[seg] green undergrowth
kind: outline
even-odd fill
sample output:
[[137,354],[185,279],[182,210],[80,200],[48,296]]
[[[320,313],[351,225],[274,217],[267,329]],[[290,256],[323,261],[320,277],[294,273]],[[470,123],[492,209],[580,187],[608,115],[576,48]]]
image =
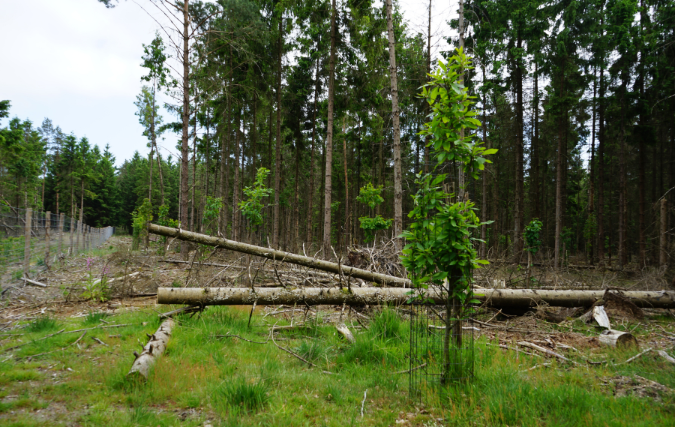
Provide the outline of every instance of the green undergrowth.
[[[232,307],[209,307],[203,314],[180,316],[167,348],[145,384],[128,382],[126,375],[142,345],[161,323],[155,310],[133,311],[107,316],[97,312],[75,319],[38,318],[15,332],[16,336],[3,336],[0,354],[0,425],[175,426],[234,426],[263,425],[286,426],[339,426],[448,425],[509,426],[667,426],[675,422],[675,398],[667,392],[642,397],[621,392],[619,378],[643,377],[675,389],[675,369],[652,351],[629,364],[615,365],[637,354],[635,350],[582,349],[580,354],[565,353],[580,363],[586,358],[608,362],[603,365],[573,365],[503,350],[481,337],[475,343],[475,378],[467,384],[453,386],[443,393],[431,392],[422,400],[409,398],[409,375],[397,373],[411,368],[408,356],[409,324],[393,309],[375,310],[365,328],[351,324],[357,342],[353,345],[343,340],[332,325],[323,321],[327,313],[294,320],[294,328],[279,329],[272,342],[269,327],[291,325],[286,321],[254,314],[249,328],[248,311]],[[313,367],[289,354],[287,350],[312,363]],[[71,330],[105,327],[76,333]],[[67,331],[41,340],[63,328]],[[528,370],[545,362],[550,365]]]

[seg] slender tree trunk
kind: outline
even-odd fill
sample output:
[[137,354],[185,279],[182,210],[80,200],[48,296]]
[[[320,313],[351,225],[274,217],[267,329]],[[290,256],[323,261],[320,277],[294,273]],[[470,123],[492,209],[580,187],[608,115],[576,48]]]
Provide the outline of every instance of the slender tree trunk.
[[[432,11],[432,0],[429,0],[428,21],[427,46],[427,56],[426,73],[429,74],[431,73],[431,33]],[[431,136],[427,135],[425,140],[424,155],[424,165],[423,169],[425,174],[427,174],[429,170],[430,153],[430,149],[429,145],[431,141]],[[427,117],[431,112],[431,108],[428,102],[425,102],[425,110]],[[424,81],[427,81],[428,77],[426,75]]]
[[192,153],[193,151],[192,160],[192,194],[190,204],[191,209],[190,220],[190,230],[195,231],[197,224],[197,220],[195,217],[196,191],[197,183],[197,174],[196,170],[197,158],[197,113],[196,115],[197,108],[196,101],[195,104],[195,119],[193,127],[193,146]]
[[[594,200],[595,196],[594,192],[595,188],[594,186],[595,182],[595,150],[596,128],[596,114],[597,110],[596,103],[596,93],[597,87],[596,70],[594,69],[593,93],[592,110],[593,108],[592,119],[591,155],[591,158],[589,164],[590,173],[588,203],[588,220],[592,222],[594,215]],[[591,265],[594,263],[593,238],[589,234],[587,245],[589,248],[588,260]]]
[[[482,196],[480,213],[484,222],[485,220],[487,216],[487,200],[488,184],[487,184],[489,176],[486,164],[482,174],[482,187],[481,196]],[[480,252],[479,256],[482,258],[486,258],[487,254],[487,225],[484,223],[481,226],[480,233],[481,237]],[[487,120],[486,115],[486,108],[487,94],[484,93],[482,101],[483,113],[482,131],[483,133],[483,142],[487,148],[489,148],[489,144],[487,140],[487,133],[486,124]],[[483,85],[486,81],[485,64],[481,63]]]
[[280,215],[279,208],[280,186],[282,164],[281,163],[281,84],[283,36],[283,13],[280,12],[278,28],[279,33],[278,44],[277,69],[277,111],[276,134],[276,152],[275,171],[274,194],[275,201],[274,210],[274,226],[272,244],[275,249],[278,248],[279,236]]
[[348,177],[347,154],[347,147],[346,124],[346,115],[343,119],[343,126],[342,130],[343,142],[343,158],[345,181],[345,218],[344,227],[345,233],[348,239],[350,229],[349,224],[350,217],[349,212],[349,190]]
[[314,97],[313,117],[312,126],[312,141],[310,158],[309,179],[309,186],[308,203],[306,219],[306,240],[309,245],[312,242],[313,212],[314,184],[315,180],[315,167],[314,163],[315,159],[316,123],[317,104],[320,79],[319,78],[319,67],[320,61],[317,57],[316,66],[316,79]]
[[[180,219],[181,227],[186,227],[188,224],[188,213],[187,206],[189,194],[188,179],[188,173],[189,151],[188,140],[189,118],[190,114],[189,109],[190,84],[189,65],[189,26],[190,22],[189,13],[189,0],[185,0],[183,4],[183,50],[182,54],[183,68],[182,96],[183,94],[182,113],[182,127],[181,150],[181,208]],[[188,255],[188,246],[186,242],[181,241],[181,254],[186,260]]]
[[329,83],[327,129],[327,134],[325,152],[325,175],[324,198],[324,219],[323,242],[323,255],[326,259],[331,258],[331,209],[332,169],[333,133],[334,95],[335,74],[336,26],[336,0],[332,0],[331,25],[331,45],[329,69]]
[[540,189],[542,185],[540,182],[540,158],[539,135],[539,114],[538,69],[535,65],[534,84],[533,109],[534,131],[531,146],[531,175],[530,179],[531,191],[530,203],[532,207],[532,218],[541,218],[540,195]]
[[297,248],[299,241],[299,194],[298,190],[299,186],[299,174],[300,152],[299,146],[301,142],[298,140],[295,145],[296,145],[295,152],[295,180],[293,214],[294,222],[293,233],[293,237],[290,246],[292,252],[297,252]]
[[[554,268],[557,269],[560,267],[560,254],[561,236],[563,224],[563,191],[564,193],[563,180],[564,157],[566,154],[565,135],[565,127],[566,121],[562,112],[560,112],[558,128],[558,143],[556,161],[556,183],[555,236],[554,259]],[[560,97],[563,98],[564,88],[564,62],[560,76]]]
[[228,123],[227,113],[227,109],[225,109],[222,114],[223,118],[223,123],[221,124],[220,147],[220,160],[219,177],[218,196],[221,200],[222,205],[219,217],[218,232],[220,236],[225,236],[226,225],[225,206],[225,199],[226,195],[225,190],[226,160],[226,140]]
[[627,225],[626,211],[627,201],[627,190],[626,161],[625,110],[626,112],[625,102],[627,82],[627,77],[624,72],[622,85],[620,89],[620,117],[621,115],[619,138],[620,136],[619,151],[619,212],[618,216],[619,228],[618,257],[617,255],[619,269],[623,269],[627,261],[626,241]]
[[78,235],[77,248],[79,251],[80,236],[82,236],[82,246],[84,249],[84,239],[83,232],[84,228],[83,219],[83,214],[84,208],[83,210],[84,202],[84,180],[81,180],[81,199],[79,217],[79,224]]
[[[273,119],[274,109],[270,107],[269,123],[268,130],[268,147],[267,154],[268,166],[268,170],[273,171],[272,148],[272,128],[274,121]],[[267,221],[265,221],[265,233],[267,240],[265,243],[267,244],[269,240],[269,235],[272,221],[270,221],[270,211],[274,208],[271,208],[271,203],[269,203],[270,196],[267,196],[268,201],[266,209],[267,217]],[[267,180],[267,188],[271,188],[271,174],[269,174]]]
[[604,116],[605,103],[604,100],[605,89],[604,82],[604,67],[600,67],[599,83],[598,134],[598,154],[597,201],[597,237],[596,244],[598,261],[601,265],[604,264],[604,246],[605,242],[604,231],[604,155],[605,145]]
[[400,135],[400,125],[399,120],[400,112],[398,102],[397,71],[393,22],[393,11],[392,0],[386,0],[387,8],[387,18],[390,72],[393,125],[393,149],[394,171],[394,232],[396,249],[401,250],[401,240],[397,238],[402,232],[402,181],[401,158]]
[[[515,190],[514,213],[514,235],[513,239],[514,247],[514,261],[519,261],[523,246],[523,242],[522,233],[524,221],[524,181],[524,169],[523,165],[524,161],[523,120],[523,74],[520,62],[520,58],[516,58],[515,76],[516,92],[516,128],[515,161]],[[517,38],[517,48],[519,51],[522,47],[522,39],[519,31]]]
[[[233,240],[238,241],[240,238],[239,222],[240,218],[238,206],[239,202],[240,174],[240,168],[239,164],[240,156],[240,143],[241,113],[241,108],[237,106],[235,134],[234,155],[235,153],[234,170],[234,177],[233,200],[232,209],[233,213],[232,220],[233,225],[232,228],[232,235]],[[243,170],[241,175],[243,176]]]

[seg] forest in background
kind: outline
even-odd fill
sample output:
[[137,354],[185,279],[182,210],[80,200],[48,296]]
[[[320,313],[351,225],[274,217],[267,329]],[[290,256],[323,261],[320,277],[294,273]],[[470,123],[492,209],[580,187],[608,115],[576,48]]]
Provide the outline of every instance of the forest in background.
[[[369,1],[283,1],[221,0],[216,3],[167,1],[143,2],[148,13],[169,16],[169,20],[145,46],[141,65],[148,71],[136,102],[151,152],[147,157],[136,152],[117,169],[111,153],[46,121],[38,127],[28,120],[12,119],[0,131],[0,193],[5,204],[73,215],[82,206],[87,224],[131,228],[132,214],[148,197],[153,215],[180,220],[184,228],[277,247],[295,252],[310,244],[342,246],[365,241],[359,218],[377,215],[394,220],[390,236],[406,228],[416,187],[415,174],[433,169],[427,142],[419,134],[430,110],[419,94],[434,66],[429,36],[408,29],[396,5]],[[481,229],[480,255],[520,257],[524,250],[523,231],[531,219],[541,219],[544,249],[584,256],[591,262],[614,260],[621,267],[632,261],[641,266],[658,263],[660,209],[657,202],[666,195],[669,227],[673,224],[675,175],[675,4],[667,1],[603,0],[497,1],[460,2],[460,19],[449,23],[460,36],[450,46],[463,46],[475,64],[465,77],[482,124],[475,136],[497,152],[478,180],[465,181],[453,161],[447,161],[436,171],[449,173],[447,190],[468,193],[482,219],[494,221]],[[274,191],[264,200],[263,223],[255,226],[238,209],[261,166],[271,170],[264,184]],[[373,207],[357,201],[362,186],[382,187],[382,203]],[[176,142],[180,158],[163,155],[160,138]],[[160,118],[157,92],[172,100],[166,107],[173,117]],[[10,102],[2,101],[0,117],[10,117]]]

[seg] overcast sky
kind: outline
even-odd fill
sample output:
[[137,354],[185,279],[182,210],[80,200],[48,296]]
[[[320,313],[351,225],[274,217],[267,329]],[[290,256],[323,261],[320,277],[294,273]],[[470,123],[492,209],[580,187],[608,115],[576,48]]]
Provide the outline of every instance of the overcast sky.
[[[151,41],[158,26],[134,1],[123,1],[114,9],[107,9],[95,0],[2,0],[0,4],[0,38],[3,42],[3,64],[0,68],[0,100],[7,99],[11,101],[10,117],[32,120],[38,126],[46,116],[67,133],[73,132],[78,137],[84,136],[102,148],[108,143],[119,165],[137,150],[143,154],[147,153],[146,139],[135,115],[136,108],[133,103],[140,90],[143,71],[141,65],[142,45]],[[457,8],[457,1],[434,2],[432,13],[432,45],[436,52],[449,49],[444,40],[449,33],[446,22]],[[428,1],[400,0],[402,9],[411,29],[426,34],[428,14]],[[171,150],[175,143],[173,135],[167,135],[169,140],[163,142],[164,150]],[[6,126],[7,120],[2,120],[0,126]],[[137,0],[141,5],[149,0]]]

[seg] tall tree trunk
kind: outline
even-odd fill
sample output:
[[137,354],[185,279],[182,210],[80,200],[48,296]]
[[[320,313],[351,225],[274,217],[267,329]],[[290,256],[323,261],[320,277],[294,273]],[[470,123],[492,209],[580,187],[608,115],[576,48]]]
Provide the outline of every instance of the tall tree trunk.
[[227,107],[222,111],[223,121],[221,125],[220,146],[220,160],[219,175],[218,196],[221,200],[222,205],[219,217],[218,230],[219,235],[225,236],[226,225],[225,206],[225,199],[226,195],[225,190],[226,160],[226,150],[227,124],[228,120]]
[[398,237],[402,232],[402,181],[401,158],[400,135],[400,125],[399,120],[400,112],[398,102],[397,71],[393,22],[393,11],[392,0],[386,0],[387,8],[387,18],[390,72],[393,125],[393,149],[394,171],[394,232],[396,249],[401,250],[401,241]]
[[626,110],[625,101],[628,77],[626,71],[622,77],[623,81],[620,90],[620,130],[619,135],[620,139],[619,148],[619,210],[618,217],[619,225],[618,229],[619,233],[618,252],[617,256],[619,269],[623,269],[627,261],[626,240],[627,228],[626,230],[627,220],[626,216],[627,196],[626,155],[626,141],[625,130]]
[[313,117],[312,126],[312,141],[310,157],[309,180],[309,184],[308,203],[306,219],[306,241],[309,245],[312,241],[313,215],[313,203],[314,193],[315,171],[314,171],[316,131],[316,119],[319,84],[320,81],[319,76],[319,67],[320,61],[317,57],[316,66],[316,77],[314,97]]
[[331,25],[331,46],[329,68],[329,83],[327,129],[327,134],[325,151],[325,175],[324,198],[324,215],[323,246],[323,256],[327,259],[331,257],[331,209],[332,169],[333,128],[335,69],[336,31],[336,0],[332,0]]
[[[234,170],[234,186],[233,190],[232,219],[233,226],[232,227],[232,236],[233,240],[238,241],[240,238],[239,222],[240,218],[238,206],[239,202],[240,174],[240,167],[239,163],[240,159],[240,143],[241,113],[241,107],[237,106],[235,134],[234,155],[235,153]],[[243,176],[243,170],[241,175]]]
[[[523,73],[520,61],[520,58],[516,58],[515,76],[516,92],[516,135],[515,158],[515,190],[514,213],[514,235],[513,239],[514,245],[514,261],[519,261],[523,247],[522,231],[524,222],[524,193],[523,189],[524,174],[523,159],[524,155],[523,126]],[[522,47],[522,39],[519,31],[517,37],[517,48],[519,51]]]
[[251,175],[251,181],[254,183],[257,172],[256,161],[257,163],[257,92],[254,92],[252,125],[250,132],[251,144],[252,148],[251,167],[252,170]]
[[195,231],[195,227],[197,226],[197,220],[195,217],[196,191],[197,183],[197,175],[196,171],[197,157],[197,105],[195,100],[195,119],[193,127],[193,146],[192,153],[193,151],[192,160],[192,194],[190,202],[191,211],[190,218],[190,231]]
[[[189,0],[185,0],[183,4],[183,50],[182,54],[183,68],[183,72],[182,93],[183,97],[182,108],[182,127],[181,150],[181,208],[180,219],[181,227],[186,227],[188,224],[188,214],[187,205],[189,196],[188,177],[189,148],[188,143],[189,118],[190,114],[189,109],[190,84],[189,73],[189,26],[190,22],[189,13]],[[181,241],[181,254],[186,260],[188,255],[188,246],[186,242]]]
[[604,117],[605,105],[604,96],[605,92],[604,79],[604,67],[601,65],[599,79],[599,97],[598,120],[598,166],[597,189],[597,236],[596,243],[598,263],[604,264],[604,246],[605,242],[604,231],[604,156],[605,144]]
[[294,224],[293,231],[293,235],[291,241],[290,247],[292,252],[296,252],[299,241],[299,194],[298,190],[299,186],[299,174],[300,152],[299,146],[300,144],[300,140],[297,140],[295,146],[296,144],[295,153],[295,180],[293,212]]
[[[427,54],[426,73],[429,74],[431,73],[431,32],[432,10],[432,0],[429,0],[428,21],[427,46]],[[423,169],[425,174],[427,174],[429,170],[430,153],[430,149],[429,145],[431,141],[431,136],[427,135],[425,140],[424,155],[424,165]],[[431,108],[428,102],[425,102],[425,110],[427,117],[431,112]],[[426,75],[424,81],[427,81],[428,77]]]
[[342,130],[343,142],[343,158],[345,186],[345,214],[344,231],[346,235],[346,238],[348,238],[350,229],[349,224],[350,217],[349,213],[349,190],[348,177],[347,154],[347,147],[346,124],[346,115],[343,118],[343,126]]
[[[596,94],[597,86],[596,69],[594,69],[593,94],[592,109],[593,109],[592,116],[592,126],[591,149],[591,158],[589,164],[590,173],[588,201],[588,220],[590,221],[594,220],[595,177],[595,151],[596,129],[596,115],[597,109],[596,102]],[[594,263],[594,253],[593,236],[588,235],[587,237],[590,241],[586,243],[589,248],[588,260],[591,265]]]
[[[566,156],[565,131],[566,120],[562,111],[560,111],[558,122],[558,143],[556,159],[556,189],[555,212],[555,236],[554,259],[554,268],[557,269],[560,267],[560,256],[561,236],[563,224],[564,207],[563,202],[563,193],[565,190],[563,185],[564,173],[564,157]],[[564,87],[565,65],[563,61],[562,69],[560,75],[560,98],[562,99],[564,92]]]
[[[487,203],[488,181],[489,176],[488,172],[486,164],[482,174],[482,186],[481,197],[482,195],[480,214],[485,222],[487,215]],[[479,257],[483,258],[487,258],[487,226],[484,222],[481,225],[480,234],[481,238],[480,251]],[[487,140],[487,136],[486,121],[487,123],[486,113],[487,93],[484,93],[482,98],[483,116],[482,128],[483,138],[483,142],[488,149],[489,145]],[[483,85],[486,81],[485,64],[481,63]]]
[[281,171],[282,167],[281,158],[281,86],[283,35],[283,12],[280,12],[278,28],[279,36],[278,40],[277,67],[277,109],[276,132],[276,152],[275,171],[274,194],[275,201],[274,208],[274,224],[272,244],[273,248],[277,249],[279,240],[279,227],[280,217],[279,206]]
[[[273,119],[274,109],[270,107],[269,121],[268,132],[268,148],[267,152],[268,170],[273,171],[272,148],[272,128],[274,121]],[[264,225],[265,229],[266,240],[265,244],[268,244],[269,240],[269,236],[271,224],[270,217],[271,217],[270,212],[273,208],[269,202],[270,196],[267,196],[268,201],[266,209],[266,214],[267,220]],[[267,188],[271,188],[271,174],[269,174],[267,178]]]
[[540,194],[540,187],[542,186],[540,182],[540,158],[539,135],[539,110],[538,73],[538,66],[535,64],[534,85],[533,108],[534,131],[531,143],[531,149],[530,182],[531,190],[530,203],[532,207],[532,217],[541,219]]

